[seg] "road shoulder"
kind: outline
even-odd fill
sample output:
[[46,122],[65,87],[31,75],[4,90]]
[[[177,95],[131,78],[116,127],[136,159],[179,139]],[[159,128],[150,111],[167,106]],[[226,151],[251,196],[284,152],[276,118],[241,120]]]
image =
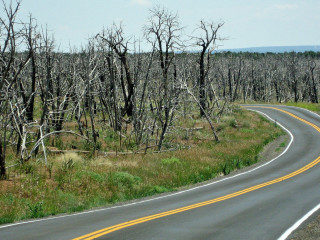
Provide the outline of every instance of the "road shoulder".
[[320,213],[318,212],[317,212],[304,223],[288,237],[288,239],[293,240],[315,240],[320,239]]

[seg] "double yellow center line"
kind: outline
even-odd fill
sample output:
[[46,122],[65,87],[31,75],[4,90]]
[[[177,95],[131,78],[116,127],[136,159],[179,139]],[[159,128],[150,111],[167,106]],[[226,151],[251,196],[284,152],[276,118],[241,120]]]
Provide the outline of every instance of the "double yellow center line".
[[[97,238],[115,231],[128,227],[160,218],[186,211],[205,206],[215,203],[219,202],[239,196],[253,191],[276,183],[283,181],[298,175],[306,171],[316,165],[320,162],[320,155],[319,157],[305,166],[291,173],[276,179],[260,184],[238,191],[234,193],[195,204],[190,205],[172,210],[144,217],[129,221],[99,230],[73,239],[74,240],[89,240]],[[272,107],[262,107],[264,108],[268,108],[283,112],[305,123],[320,132],[320,128],[316,125],[297,116],[291,113],[284,110]]]

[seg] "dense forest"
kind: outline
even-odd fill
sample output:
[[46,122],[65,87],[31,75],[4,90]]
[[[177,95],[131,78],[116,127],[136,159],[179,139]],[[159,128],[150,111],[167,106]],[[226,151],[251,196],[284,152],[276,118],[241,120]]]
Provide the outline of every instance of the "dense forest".
[[[79,50],[71,50],[67,53],[60,52],[51,33],[37,26],[36,20],[31,17],[29,22],[22,23],[18,19],[20,3],[4,5],[5,13],[0,19],[0,174],[3,179],[6,175],[6,157],[9,151],[14,151],[21,164],[41,152],[46,162],[46,150],[60,134],[73,135],[87,143],[87,148],[100,151],[104,128],[113,133],[126,149],[146,150],[152,148],[159,151],[171,148],[170,141],[165,137],[178,126],[177,117],[191,118],[202,117],[208,121],[216,141],[220,139],[213,124],[224,114],[232,111],[231,103],[262,102],[272,102],[305,101],[315,103],[319,102],[320,66],[320,53],[310,52],[273,54],[216,52],[216,44],[223,39],[218,35],[223,23],[216,24],[203,20],[186,43],[178,15],[159,7],[150,10],[150,17],[143,29],[143,36],[139,41],[126,36],[121,24],[104,29],[89,40],[86,46]],[[148,44],[151,50],[146,51],[141,50],[143,44]],[[71,148],[81,148],[75,144],[70,144]]]

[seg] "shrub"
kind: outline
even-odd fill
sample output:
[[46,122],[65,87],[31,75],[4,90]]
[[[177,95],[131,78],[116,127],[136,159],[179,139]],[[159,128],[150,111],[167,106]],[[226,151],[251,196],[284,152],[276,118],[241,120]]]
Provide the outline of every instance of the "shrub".
[[151,195],[155,194],[162,193],[170,191],[171,190],[163,186],[155,185],[156,186],[151,186],[149,190],[148,189],[148,194]]
[[233,127],[234,128],[238,128],[238,124],[235,118],[232,118],[229,122],[229,126]]
[[104,182],[106,178],[103,175],[96,172],[87,170],[88,171],[83,170],[85,171],[77,172],[76,174],[76,178],[80,179],[78,180],[83,180],[83,178],[87,178],[95,182],[99,182],[100,183]]
[[125,172],[114,172],[111,176],[111,182],[115,184],[113,185],[123,186],[132,187],[132,186],[137,184],[141,182],[142,180],[140,177],[132,175],[132,174]]
[[34,218],[43,217],[45,215],[43,211],[43,202],[38,202],[34,204],[28,204],[29,210],[30,211],[29,216],[30,218]]

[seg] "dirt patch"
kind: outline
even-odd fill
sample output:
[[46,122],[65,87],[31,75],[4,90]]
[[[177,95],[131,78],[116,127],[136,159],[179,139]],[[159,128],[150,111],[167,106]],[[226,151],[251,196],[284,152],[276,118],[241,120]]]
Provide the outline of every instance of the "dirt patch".
[[261,160],[259,163],[272,160],[273,159],[281,154],[285,149],[289,143],[290,141],[290,139],[288,135],[282,135],[275,140],[270,143],[264,147],[263,151],[259,154],[259,159]]
[[4,181],[0,181],[0,194],[5,194],[8,190],[9,189],[14,187],[14,182],[11,180],[2,180]]
[[293,240],[315,240],[320,239],[320,215],[312,217],[306,221],[308,222],[303,224],[302,225],[290,235],[288,239]]

